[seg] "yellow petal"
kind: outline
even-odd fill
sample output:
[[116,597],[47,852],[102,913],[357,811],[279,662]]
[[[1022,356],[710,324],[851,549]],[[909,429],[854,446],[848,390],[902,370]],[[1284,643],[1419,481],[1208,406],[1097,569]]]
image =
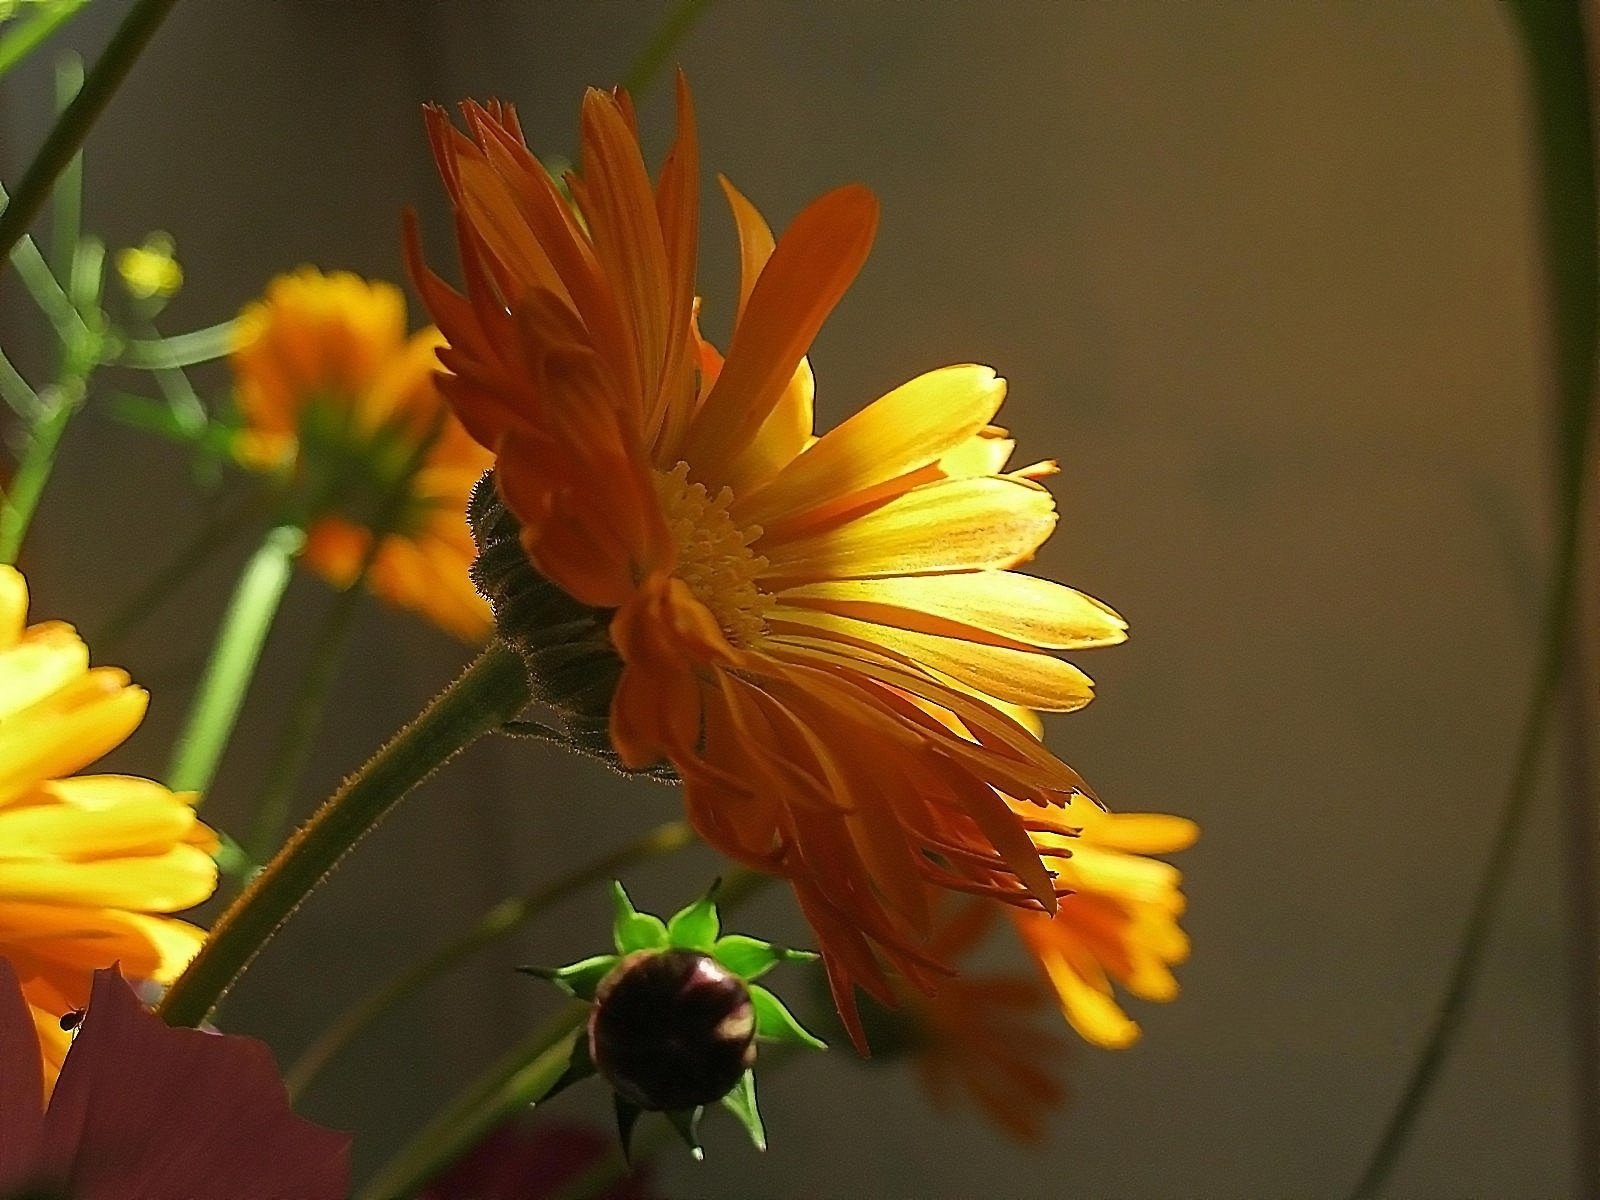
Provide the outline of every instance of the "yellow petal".
[[1057,519],[1053,499],[1046,490],[1028,481],[1002,477],[936,481],[916,488],[877,509],[833,529],[776,546],[757,544],[770,563],[765,576],[800,582],[1010,567],[1029,558],[1054,528]]
[[1098,813],[1087,836],[1097,845],[1136,854],[1160,854],[1181,851],[1194,844],[1200,833],[1199,827],[1194,821],[1173,815],[1152,813]]
[[179,911],[206,900],[216,886],[216,865],[208,855],[191,845],[179,845],[162,854],[76,863],[63,863],[47,860],[0,860],[0,894],[10,899],[48,903],[116,907],[155,912]]
[[967,573],[825,581],[790,589],[781,596],[785,603],[815,604],[831,612],[906,628],[925,628],[915,620],[915,614],[925,614],[1046,649],[1078,649],[1115,644],[1126,639],[1126,623],[1107,606],[1070,588],[1046,580],[1011,572],[986,571]]
[[28,592],[24,577],[12,566],[0,564],[0,650],[4,650],[15,644],[23,630],[28,604]]
[[847,419],[793,460],[773,481],[740,505],[740,521],[762,523],[781,515],[852,496],[931,463],[984,428],[1004,400],[1005,384],[988,366],[962,365],[935,370],[905,383]]
[[71,774],[121,743],[141,721],[148,699],[143,689],[129,686],[126,674],[113,668],[96,668],[45,699],[0,721],[0,805],[6,804],[41,780]]
[[908,662],[919,664],[1000,699],[1042,711],[1071,711],[1084,706],[1093,698],[1093,682],[1075,666],[1045,654],[903,630],[825,613],[778,607],[769,617],[775,636],[781,637],[785,629],[822,634],[852,644],[881,649]]
[[[111,777],[85,778],[48,782],[43,791],[62,797],[75,793],[88,796],[88,803],[31,804],[0,810],[0,861],[29,858],[53,858],[73,862],[112,857],[158,853],[175,842],[186,840],[195,822],[193,810],[158,785],[148,781]],[[105,793],[127,784],[126,793],[112,804],[101,803]]]
[[57,622],[48,622],[28,629],[25,635],[0,654],[0,719],[6,718],[45,698],[88,670],[88,650],[71,626]]

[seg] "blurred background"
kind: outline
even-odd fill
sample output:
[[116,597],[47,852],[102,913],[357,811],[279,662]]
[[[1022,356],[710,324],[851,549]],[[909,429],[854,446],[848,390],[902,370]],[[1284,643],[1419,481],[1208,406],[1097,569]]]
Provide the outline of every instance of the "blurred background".
[[[1550,344],[1528,79],[1508,10],[1489,3],[1357,5],[791,4],[722,0],[674,50],[694,89],[705,170],[725,172],[780,228],[816,193],[858,179],[879,193],[885,215],[872,260],[815,345],[819,417],[826,426],[912,375],[952,361],[989,362],[1008,378],[1019,461],[1059,457],[1062,522],[1038,569],[1106,600],[1131,621],[1129,644],[1077,658],[1099,684],[1095,705],[1049,722],[1048,742],[1118,809],[1180,812],[1201,822],[1203,841],[1182,857],[1194,950],[1177,1003],[1131,1005],[1146,1037],[1122,1054],[1073,1047],[1069,1105],[1037,1149],[1010,1144],[969,1111],[937,1114],[902,1066],[860,1067],[845,1047],[789,1065],[761,1081],[771,1150],[757,1156],[727,1120],[707,1121],[708,1163],[664,1152],[658,1175],[670,1196],[1119,1197],[1338,1195],[1352,1185],[1397,1095],[1439,996],[1499,807],[1530,682],[1547,549]],[[276,273],[306,262],[401,281],[399,212],[418,209],[435,262],[453,264],[446,216],[417,109],[423,100],[512,99],[537,152],[570,154],[582,88],[616,82],[672,6],[653,2],[211,0],[177,7],[87,142],[87,226],[119,248],[169,230],[188,277],[162,322],[171,333],[227,319]],[[225,1027],[261,1034],[286,1061],[351,998],[473,921],[484,908],[679,812],[677,794],[528,742],[480,743],[419,791],[307,905],[222,1010]],[[1573,1194],[1564,900],[1552,770],[1546,772],[1466,1028],[1391,1187],[1395,1196],[1555,1197]],[[150,718],[114,765],[158,774],[249,540],[220,556],[112,654],[95,631],[208,515],[180,450],[93,416],[74,424],[23,559],[39,617],[64,617],[154,692]],[[466,965],[362,1039],[306,1097],[308,1116],[358,1131],[357,1170],[367,1170],[557,1002],[510,966],[590,954],[606,935],[606,909],[595,891]],[[456,674],[471,652],[414,616],[368,605],[300,802],[307,809]],[[305,572],[293,584],[206,813],[225,828],[254,791],[331,592]],[[51,121],[49,52],[0,84],[0,179],[16,179]],[[709,192],[701,252],[708,330],[721,337],[736,295],[733,226]],[[675,909],[721,868],[699,850],[627,877],[641,908]],[[0,337],[19,365],[45,363],[49,344],[14,278],[0,277]],[[804,941],[792,903],[774,889],[731,922],[736,929]],[[127,6],[99,0],[58,41],[92,59]],[[658,157],[672,132],[665,77],[637,98],[646,145]],[[551,1104],[609,1119],[598,1087]],[[789,967],[779,990],[805,997],[804,972]],[[217,396],[227,374],[196,372]]]

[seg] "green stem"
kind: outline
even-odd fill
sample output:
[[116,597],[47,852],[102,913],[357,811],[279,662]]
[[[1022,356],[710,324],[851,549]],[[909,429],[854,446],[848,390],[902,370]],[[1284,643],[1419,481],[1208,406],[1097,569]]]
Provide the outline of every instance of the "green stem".
[[[51,234],[55,271],[58,277],[70,277],[81,231],[83,191],[83,156],[81,150],[71,158],[53,192],[53,208]],[[55,81],[57,112],[64,112],[82,86],[84,76],[82,60],[76,54],[68,54],[57,64]]]
[[55,4],[43,5],[27,19],[20,18],[0,38],[0,79],[75,15],[86,4],[88,0],[58,0]]
[[[288,816],[291,800],[312,750],[321,719],[341,666],[348,637],[361,607],[365,580],[370,568],[370,557],[351,584],[337,593],[312,648],[310,660],[279,745],[267,773],[249,837],[244,841],[249,862],[262,862],[273,852]],[[374,547],[381,539],[373,538]]]
[[560,901],[590,885],[610,878],[633,864],[680,850],[693,842],[695,836],[684,821],[671,821],[656,827],[641,838],[524,895],[507,898],[488,910],[473,927],[367,994],[324,1031],[284,1075],[291,1096],[298,1098],[333,1058],[377,1019],[479,950],[503,938]]
[[429,1181],[509,1117],[538,1103],[566,1070],[576,1032],[586,1019],[588,1004],[570,1004],[510,1052],[443,1111],[356,1193],[355,1200],[394,1200],[415,1195]]
[[[1352,1195],[1360,1199],[1382,1194],[1460,1030],[1523,832],[1548,726],[1563,682],[1574,617],[1587,450],[1591,431],[1600,289],[1596,273],[1600,242],[1597,238],[1593,132],[1583,24],[1579,4],[1521,0],[1510,8],[1523,33],[1533,88],[1541,158],[1546,263],[1552,285],[1558,395],[1556,415],[1556,549],[1543,615],[1541,647],[1532,692],[1488,862],[1478,884],[1445,993],[1416,1064]],[[1590,1111],[1579,1118],[1590,1126],[1600,1115]]]
[[495,641],[413,723],[401,731],[328,799],[217,921],[200,953],[168,992],[159,1010],[170,1024],[193,1026],[204,1020],[268,940],[339,861],[408,792],[467,745],[514,716],[530,701],[530,687],[524,663],[516,653]]
[[117,645],[174,595],[181,584],[202,567],[222,548],[263,515],[263,505],[256,496],[217,515],[197,532],[190,541],[113,614],[99,634],[91,642],[100,654],[109,656]]
[[233,729],[265,641],[290,578],[294,562],[304,545],[306,535],[298,525],[286,524],[272,528],[241,574],[167,770],[167,784],[175,791],[204,793],[211,783]]
[[678,43],[690,30],[710,4],[710,0],[679,0],[678,4],[669,12],[658,29],[634,59],[623,77],[622,87],[636,97],[656,77]]
[[6,257],[36,216],[56,180],[80,148],[93,125],[176,0],[138,0],[83,83],[75,99],[58,118],[27,170],[5,210],[0,215],[0,258]]
[[112,360],[119,365],[137,369],[158,370],[174,369],[200,364],[222,357],[231,351],[236,323],[230,320],[209,327],[168,337],[131,340],[124,342]]
[[58,386],[47,391],[41,399],[43,410],[30,431],[28,441],[0,509],[0,563],[15,564],[24,539],[52,470],[56,454],[69,422],[82,400],[82,383],[67,377]]

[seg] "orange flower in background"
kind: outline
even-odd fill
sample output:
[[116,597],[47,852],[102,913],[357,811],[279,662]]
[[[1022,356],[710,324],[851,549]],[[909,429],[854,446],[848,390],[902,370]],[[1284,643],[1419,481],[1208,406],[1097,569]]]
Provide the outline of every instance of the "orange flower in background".
[[[367,578],[373,591],[392,603],[418,611],[464,640],[482,640],[490,630],[490,612],[466,575],[475,550],[463,516],[471,488],[493,461],[444,409],[435,380],[439,334],[430,328],[407,337],[404,298],[392,284],[306,268],[272,280],[263,298],[245,308],[238,321],[232,358],[237,402],[245,427],[236,446],[239,458],[254,468],[292,472],[309,526],[305,557],[334,587],[350,586],[368,550],[374,525],[391,505],[394,488],[404,485],[407,492]],[[403,478],[427,438],[432,438],[407,485]]]
[[1072,893],[1061,897],[1055,914],[1013,912],[1013,919],[1023,943],[1038,962],[1055,991],[1066,1019],[1085,1040],[1104,1048],[1125,1049],[1137,1040],[1141,1031],[1114,999],[1113,980],[1141,999],[1159,1002],[1174,1000],[1179,989],[1170,967],[1187,959],[1189,940],[1177,923],[1185,907],[1178,869],[1149,855],[1177,852],[1193,844],[1200,831],[1191,820],[1163,814],[1092,812],[1084,813],[1085,823],[1068,845],[1059,835],[1040,835],[1041,849],[1068,852],[1071,857],[1051,858],[1058,884]]
[[1121,642],[1125,624],[1105,606],[1062,585],[1016,573],[1055,527],[1055,502],[1038,481],[1052,465],[1005,471],[1012,443],[991,424],[1006,389],[989,367],[959,364],[918,377],[814,438],[809,344],[864,262],[878,222],[878,203],[865,187],[846,186],[817,199],[776,242],[752,205],[724,183],[739,232],[742,272],[737,318],[726,358],[697,335],[694,269],[698,240],[698,154],[687,89],[679,87],[679,135],[654,185],[645,169],[627,95],[592,91],[583,100],[580,172],[568,178],[571,206],[529,150],[509,106],[465,104],[466,137],[437,109],[428,114],[434,150],[456,213],[466,293],[458,294],[424,266],[413,226],[408,237],[413,277],[446,338],[441,387],[472,436],[495,453],[495,482],[533,568],[575,601],[599,611],[622,672],[610,702],[610,740],[624,765],[637,770],[666,759],[683,779],[689,816],[704,839],[735,860],[788,879],[820,941],[837,1004],[858,1045],[863,1039],[852,987],[894,1003],[885,964],[924,993],[948,972],[931,948],[929,886],[993,897],[1030,910],[1054,911],[1057,888],[1033,843],[1027,813],[1067,814],[1085,807],[1083,781],[1017,722],[1017,707],[1065,712],[1091,700],[1090,680],[1051,652]]
[[[1052,993],[1033,974],[967,972],[943,982],[931,997],[907,988],[900,989],[901,1003],[914,1024],[913,1061],[932,1100],[941,1108],[951,1107],[963,1094],[1006,1133],[1020,1141],[1035,1142],[1042,1135],[1046,1114],[1065,1105],[1068,1092],[1058,1080],[1066,1049],[1062,1036],[1034,1019],[1052,1006]],[[926,949],[945,960],[958,960],[970,954],[992,926],[998,906],[976,898],[954,905],[943,915]]]
[[59,1026],[62,1015],[87,1003],[93,971],[119,962],[129,977],[170,983],[197,952],[205,935],[198,927],[161,915],[192,907],[209,897],[216,886],[215,835],[195,817],[190,800],[148,780],[126,776],[74,774],[123,742],[141,722],[149,697],[118,668],[89,667],[87,649],[71,626],[58,622],[25,625],[29,594],[21,574],[0,566],[0,956],[10,959],[20,978],[44,1052],[47,1087],[59,1071],[71,1037]]

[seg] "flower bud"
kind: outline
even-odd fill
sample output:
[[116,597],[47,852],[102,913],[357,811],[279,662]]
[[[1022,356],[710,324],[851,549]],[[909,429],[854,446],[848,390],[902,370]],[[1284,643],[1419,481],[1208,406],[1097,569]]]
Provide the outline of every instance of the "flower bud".
[[599,985],[588,1025],[589,1049],[594,1065],[621,1097],[648,1111],[688,1110],[719,1100],[733,1089],[755,1058],[756,1015],[748,987],[740,977],[703,952],[675,948],[663,950],[643,950],[625,955]]

